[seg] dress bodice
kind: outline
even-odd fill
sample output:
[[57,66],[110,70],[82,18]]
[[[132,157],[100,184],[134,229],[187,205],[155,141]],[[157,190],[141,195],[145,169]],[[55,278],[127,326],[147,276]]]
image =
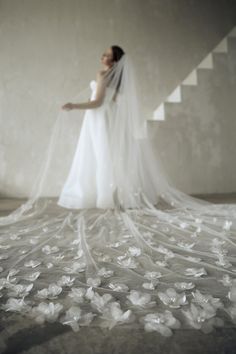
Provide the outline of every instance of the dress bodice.
[[96,92],[97,82],[95,80],[91,80],[90,83],[90,87],[92,92],[91,95],[90,100],[91,98],[91,100],[95,98]]
[[93,92],[96,88],[97,84],[98,83],[94,80],[91,80],[90,83],[90,87]]
[[[91,100],[95,98],[96,94],[96,90],[97,84],[96,80],[91,80],[90,83],[90,87],[92,91],[90,99],[91,99]],[[107,104],[110,99],[110,95],[108,94],[107,96],[106,92],[107,94],[107,90],[111,89],[108,87],[106,87],[105,95],[104,100],[104,102],[107,102]]]

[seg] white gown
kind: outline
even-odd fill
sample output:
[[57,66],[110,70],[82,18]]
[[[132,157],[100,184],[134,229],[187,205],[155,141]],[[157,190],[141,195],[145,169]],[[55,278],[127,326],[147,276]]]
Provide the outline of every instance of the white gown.
[[[115,101],[106,105],[106,94],[102,105],[97,109],[90,109],[86,110],[76,150],[71,168],[69,174],[59,198],[58,205],[68,208],[90,208],[94,207],[103,208],[108,208],[113,206],[112,192],[113,190],[113,178],[110,152],[109,131],[112,117],[113,109],[115,109]],[[91,80],[90,85],[92,92],[90,99],[94,99],[96,94],[96,80]]]
[[[116,102],[108,99],[107,91],[109,88],[107,86],[103,103],[98,109],[86,109],[76,149],[68,175],[59,197],[57,205],[67,208],[81,209],[86,208],[114,208],[114,199],[113,194],[117,186],[113,171],[113,162],[116,163],[112,157],[112,145],[111,131],[114,130],[114,122]],[[136,170],[134,176],[130,178],[126,167],[128,164],[124,157],[124,164],[121,168],[121,172],[124,176],[122,188],[125,191],[124,196],[126,209],[137,205],[132,201],[131,192],[137,183],[154,206],[158,202],[165,186],[166,182],[161,179],[160,168],[160,161],[157,165],[157,157],[154,156],[151,146],[142,145],[140,139],[137,143],[137,158],[139,161],[139,174]],[[97,82],[93,80],[90,82],[91,94],[90,100],[95,99]]]

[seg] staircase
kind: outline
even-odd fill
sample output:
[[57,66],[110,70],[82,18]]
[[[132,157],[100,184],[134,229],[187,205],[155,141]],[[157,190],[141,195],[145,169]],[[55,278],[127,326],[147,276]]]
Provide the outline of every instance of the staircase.
[[155,109],[151,118],[147,119],[151,137],[154,137],[154,148],[161,157],[167,173],[178,188],[192,194],[205,193],[230,193],[236,191],[236,145],[235,141],[236,125],[236,26],[219,43],[180,84],[170,94],[162,104]]
[[[235,43],[236,35],[236,25],[220,42],[199,64],[199,65],[191,71],[188,75],[169,95],[163,103],[154,110],[152,117],[147,119],[153,121],[162,121],[166,120],[166,103],[183,103],[184,95],[183,93],[184,87],[195,86],[199,85],[201,81],[201,76],[203,71],[204,71],[203,75],[208,75],[207,71],[213,71],[213,75],[217,69],[217,61],[223,60],[225,61],[230,60],[229,52],[229,48],[232,37]],[[221,54],[223,54],[225,58],[220,58]],[[236,68],[236,63],[234,68]],[[234,76],[236,71],[235,69]]]

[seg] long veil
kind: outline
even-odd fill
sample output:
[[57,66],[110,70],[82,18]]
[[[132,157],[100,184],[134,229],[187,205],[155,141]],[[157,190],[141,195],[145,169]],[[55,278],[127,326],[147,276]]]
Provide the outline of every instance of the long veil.
[[[76,332],[81,326],[96,325],[108,328],[124,324],[139,325],[148,331],[157,331],[166,336],[171,335],[172,330],[181,327],[191,327],[208,332],[214,328],[236,320],[236,283],[235,279],[236,265],[236,204],[216,204],[190,196],[176,188],[165,172],[160,159],[154,152],[140,103],[134,67],[130,55],[124,54],[105,75],[106,94],[102,106],[94,109],[94,120],[101,109],[108,109],[113,118],[109,127],[110,150],[114,178],[107,187],[112,195],[112,203],[108,205],[96,205],[92,208],[62,208],[58,201],[77,147],[82,122],[89,110],[73,110],[68,112],[60,110],[56,118],[41,167],[26,202],[9,214],[0,218],[1,233],[0,240],[2,310],[17,312],[35,319],[39,323],[46,321],[57,321],[70,326]],[[72,98],[77,101],[84,100],[90,86]]]

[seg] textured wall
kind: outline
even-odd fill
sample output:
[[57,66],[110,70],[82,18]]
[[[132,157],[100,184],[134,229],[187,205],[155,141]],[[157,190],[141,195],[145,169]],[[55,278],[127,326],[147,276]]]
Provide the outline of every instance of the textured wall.
[[[105,48],[113,44],[119,44],[133,57],[140,84],[140,91],[147,118],[163,100],[188,74],[201,60],[230,30],[236,23],[236,1],[212,0],[78,0],[0,0],[0,41],[1,45],[0,68],[0,116],[1,120],[0,163],[0,195],[27,196],[36,176],[59,106],[86,86],[90,80],[95,78],[96,71],[100,68],[100,57]],[[234,136],[232,132],[235,127],[235,116],[231,114],[233,107],[228,107],[227,97],[221,97],[222,105],[217,104],[219,96],[213,96],[213,88],[209,85],[209,98],[204,111],[205,117],[196,122],[200,92],[196,95],[195,107],[187,105],[179,120],[174,115],[166,122],[150,122],[150,129],[157,127],[154,142],[156,151],[164,158],[164,164],[177,186],[190,193],[227,192],[236,190],[236,173]],[[221,117],[215,114],[216,110],[222,109]],[[207,146],[203,143],[207,138],[210,142],[206,153]],[[216,135],[216,131],[221,132],[222,125],[225,131]],[[219,119],[224,119],[223,126]]]

